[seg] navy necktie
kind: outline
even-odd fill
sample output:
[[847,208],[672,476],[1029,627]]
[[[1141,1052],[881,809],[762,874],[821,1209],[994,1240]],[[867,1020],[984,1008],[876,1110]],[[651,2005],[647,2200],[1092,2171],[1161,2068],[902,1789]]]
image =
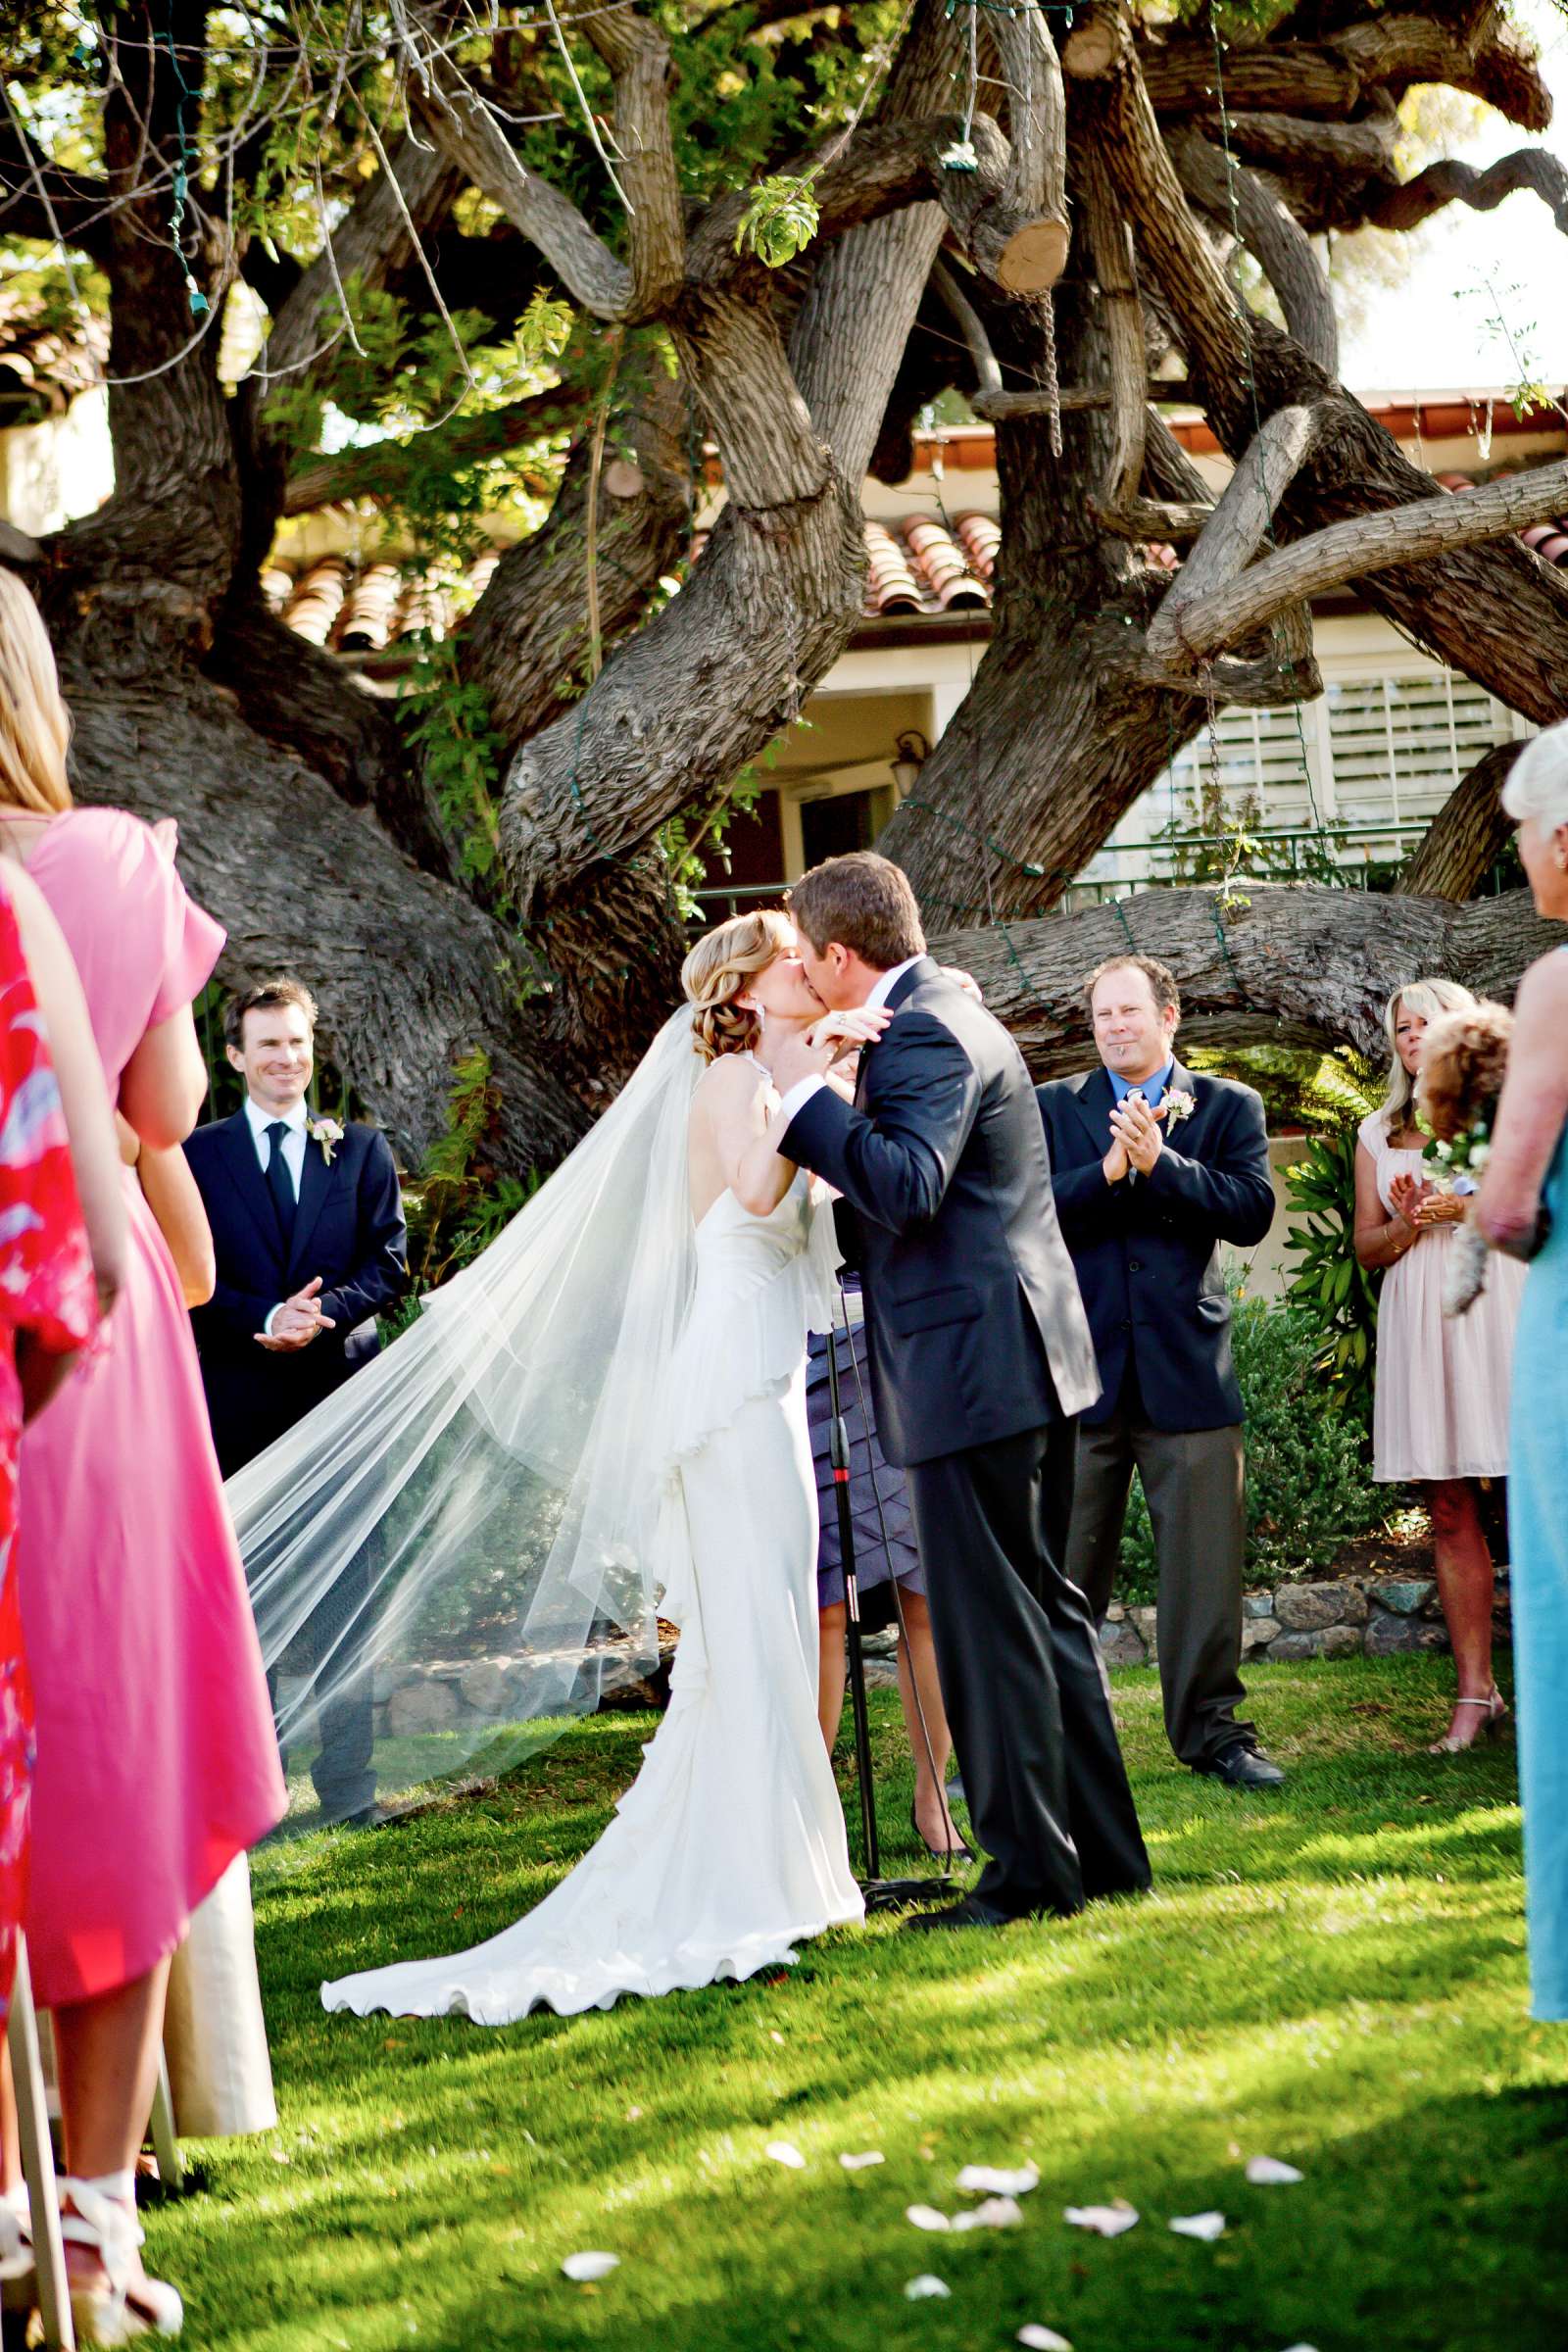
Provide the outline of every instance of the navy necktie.
[[270,1150],[266,1175],[285,1250],[291,1243],[296,1215],[296,1201],[292,1184],[283,1156],[283,1144],[289,1133],[287,1123],[275,1119],[266,1130]]

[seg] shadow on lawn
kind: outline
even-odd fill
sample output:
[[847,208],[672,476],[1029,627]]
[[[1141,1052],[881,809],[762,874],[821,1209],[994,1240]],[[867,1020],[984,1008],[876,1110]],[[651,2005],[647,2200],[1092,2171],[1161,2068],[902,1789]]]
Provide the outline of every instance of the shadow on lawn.
[[[1177,2132],[1152,2164],[1149,2143],[1118,2134],[1046,2161],[1020,2229],[960,2238],[920,2236],[901,2219],[905,2199],[921,2194],[954,2205],[950,2169],[902,2164],[850,2182],[752,2166],[743,2179],[606,2213],[598,2241],[624,2248],[623,2268],[591,2296],[559,2277],[560,2248],[540,2246],[463,2299],[420,2317],[419,2339],[439,2352],[482,2343],[562,2352],[613,2343],[622,2352],[792,2352],[803,2343],[857,2352],[907,2342],[949,2352],[1006,2343],[1025,2321],[1046,2321],[1078,2344],[1131,2352],[1221,2352],[1308,2341],[1324,2352],[1455,2352],[1463,2345],[1506,2345],[1510,2352],[1560,2352],[1568,2326],[1568,2280],[1548,2260],[1559,2228],[1562,2162],[1568,2151],[1568,2093],[1521,2090],[1424,2100],[1378,2128],[1293,2149],[1307,2178],[1287,2192],[1247,2185],[1237,2162],[1193,2163]],[[1141,2226],[1111,2243],[1067,2229],[1061,2205],[1116,2190],[1141,2209]],[[1174,2236],[1171,2216],[1214,2209],[1227,2214],[1227,2234],[1212,2246]],[[925,2268],[945,2278],[952,2300],[910,2307],[903,2283]],[[661,2255],[673,2242],[696,2237],[705,2259],[686,2267]],[[965,2143],[976,2140],[972,2117],[959,2118]]]

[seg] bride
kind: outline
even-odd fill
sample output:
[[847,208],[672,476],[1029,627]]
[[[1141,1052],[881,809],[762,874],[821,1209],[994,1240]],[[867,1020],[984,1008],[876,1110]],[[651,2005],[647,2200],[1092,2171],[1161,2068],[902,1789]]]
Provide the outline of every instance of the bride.
[[[823,1018],[783,914],[763,910],[723,923],[691,951],[681,975],[688,1004],[663,1030],[617,1104],[495,1246],[528,1267],[503,1301],[485,1259],[430,1300],[420,1327],[461,1331],[466,1383],[498,1325],[506,1336],[487,1372],[483,1411],[493,1438],[538,1463],[550,1455],[567,1505],[531,1613],[539,1627],[560,1627],[564,1595],[574,1593],[584,1629],[613,1601],[619,1623],[657,1612],[681,1626],[667,1711],[610,1828],[572,1873],[527,1916],[473,1950],[349,1975],[322,1987],[326,2008],[510,2022],[544,2004],[564,2014],[735,1978],[793,1959],[796,1940],[862,1916],[835,1785],[816,1720],[815,1494],[803,1391],[807,1329],[828,1329],[836,1250],[821,1190],[773,1150],[769,1046]],[[563,1281],[538,1269],[564,1250],[576,1260],[585,1227],[610,1212],[611,1192],[637,1186],[633,1233],[602,1232],[596,1256]],[[826,1016],[847,1053],[882,1023],[876,1013]],[[265,1497],[238,1496],[251,1536],[265,1536]],[[581,1696],[586,1646],[571,1656],[574,1694]],[[594,1285],[592,1348],[578,1336]]]

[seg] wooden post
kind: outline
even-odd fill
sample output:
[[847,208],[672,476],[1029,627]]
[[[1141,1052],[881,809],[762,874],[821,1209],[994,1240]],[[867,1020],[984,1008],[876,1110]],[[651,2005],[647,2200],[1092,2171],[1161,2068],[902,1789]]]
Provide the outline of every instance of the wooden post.
[[15,1976],[8,2031],[24,2173],[28,2192],[43,2343],[49,2352],[74,2352],[75,2343],[45,2093],[24,1936],[17,1932]]

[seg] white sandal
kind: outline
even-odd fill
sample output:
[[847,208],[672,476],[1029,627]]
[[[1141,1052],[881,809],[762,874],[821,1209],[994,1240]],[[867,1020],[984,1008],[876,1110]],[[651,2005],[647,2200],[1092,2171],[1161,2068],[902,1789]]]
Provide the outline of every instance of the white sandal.
[[9,2311],[30,2311],[36,2299],[36,2269],[31,2239],[30,2210],[24,2188],[13,2194],[0,2194],[0,2306]]
[[1494,1689],[1483,1696],[1458,1695],[1452,1703],[1454,1707],[1479,1707],[1487,1710],[1487,1717],[1477,1736],[1477,1740],[1456,1740],[1449,1734],[1429,1746],[1428,1753],[1436,1755],[1464,1753],[1482,1739],[1495,1737],[1502,1719],[1506,1716],[1507,1708],[1498,1691]]
[[82,2340],[105,2347],[121,2346],[146,2335],[178,2336],[184,2320],[181,2299],[172,2287],[142,2273],[136,2256],[145,2236],[136,2218],[132,2176],[114,2177],[114,2184],[64,2177],[59,2181],[62,2234],[67,2245],[82,2246],[97,2254],[105,2273],[101,2281],[71,2281],[72,2310],[76,2329]]

